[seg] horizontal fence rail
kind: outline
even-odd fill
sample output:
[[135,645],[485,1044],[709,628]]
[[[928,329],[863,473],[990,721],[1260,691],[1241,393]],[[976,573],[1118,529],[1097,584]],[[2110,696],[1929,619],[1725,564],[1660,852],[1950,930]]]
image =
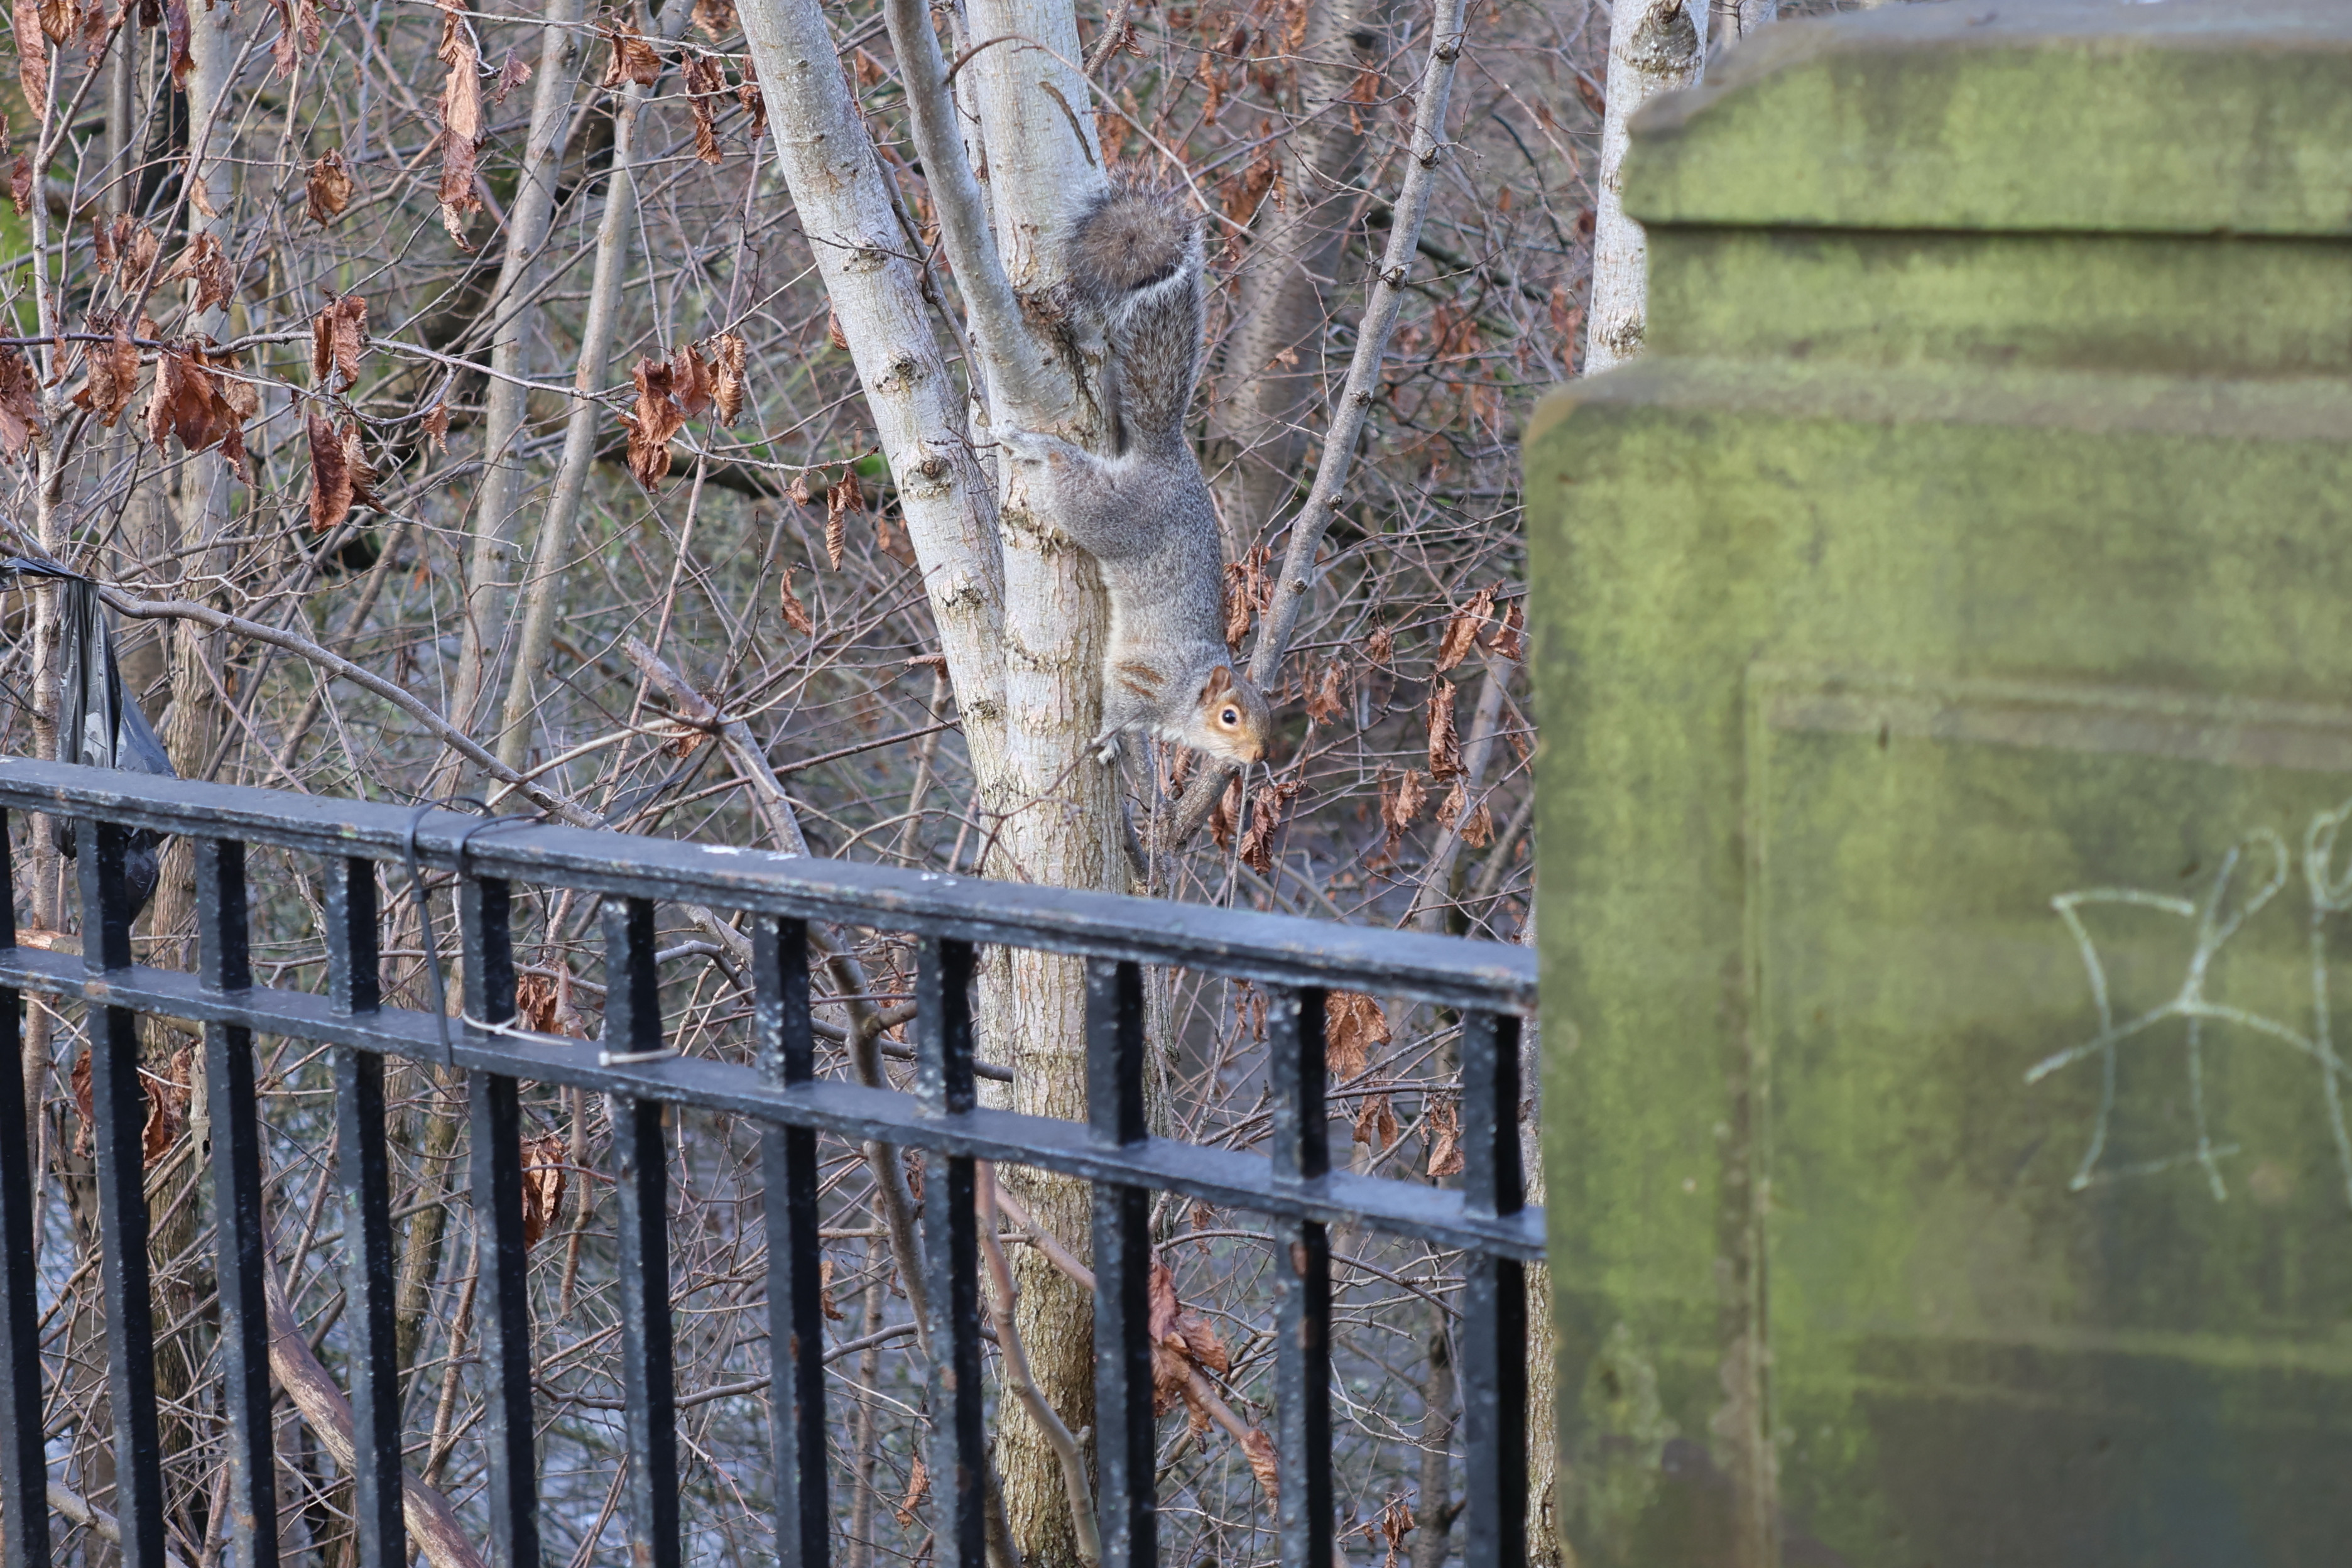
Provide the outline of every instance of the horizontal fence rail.
[[[971,1568],[982,1563],[983,1405],[974,1162],[1033,1165],[1094,1183],[1098,1509],[1105,1568],[1151,1568],[1156,1553],[1150,1204],[1160,1191],[1266,1215],[1276,1223],[1278,1535],[1284,1564],[1333,1563],[1329,1226],[1404,1234],[1467,1254],[1461,1309],[1465,1562],[1516,1568],[1526,1553],[1526,1261],[1542,1258],[1542,1211],[1525,1205],[1519,1159],[1519,1021],[1534,1005],[1534,957],[1526,948],[553,826],[0,758],[0,811],[41,812],[75,823],[84,925],[79,956],[17,944],[5,832],[0,857],[0,1129],[26,1125],[19,994],[30,992],[86,1004],[121,1548],[129,1568],[165,1568],[164,1507],[152,1335],[138,1015],[200,1024],[208,1082],[230,1472],[228,1542],[238,1568],[277,1563],[259,1136],[252,1041],[257,1034],[335,1046],[337,1175],[346,1211],[358,1568],[400,1568],[408,1559],[393,1320],[385,1057],[464,1068],[472,1128],[472,1198],[481,1238],[480,1355],[488,1378],[489,1544],[500,1568],[540,1565],[519,1086],[527,1080],[613,1096],[629,1534],[640,1568],[675,1568],[682,1557],[663,1107],[732,1111],[764,1125],[780,1561],[809,1568],[829,1553],[816,1135],[919,1149],[932,1159],[924,1209],[935,1559]],[[1460,1013],[1463,1181],[1451,1190],[1331,1169],[1323,1033],[1325,994],[1339,988],[1427,1001]],[[1148,1132],[1143,964],[1181,966],[1265,987],[1273,1130],[1265,1153],[1199,1146]],[[1087,960],[1087,1121],[1066,1121],[979,1106],[969,985],[983,944],[1063,952]],[[814,1078],[807,927],[813,921],[910,932],[918,939],[913,1093]],[[26,1158],[0,1158],[0,1498],[8,1568],[49,1562],[33,1190]],[[751,959],[753,1066],[666,1052],[656,962],[656,902],[741,911]],[[599,894],[607,961],[604,1040],[586,1043],[518,1028],[510,911],[516,882]],[[464,981],[457,1016],[384,1005],[380,991],[381,864],[456,875]],[[253,984],[247,948],[246,847],[256,843],[318,858],[325,876],[327,993]],[[200,962],[193,973],[133,963],[124,858],[135,829],[190,838],[197,872]]]

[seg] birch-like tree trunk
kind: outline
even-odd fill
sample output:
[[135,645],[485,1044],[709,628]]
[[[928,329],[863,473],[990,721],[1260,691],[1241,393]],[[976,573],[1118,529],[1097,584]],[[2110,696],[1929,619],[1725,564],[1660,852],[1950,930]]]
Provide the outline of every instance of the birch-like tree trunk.
[[[1113,777],[1087,748],[1099,722],[1099,667],[1107,609],[1093,563],[1030,504],[1009,469],[992,496],[963,432],[962,395],[950,377],[885,180],[814,0],[758,0],[740,11],[771,111],[781,164],[864,384],[939,623],[992,839],[990,871],[1042,884],[1102,889],[1126,886]],[[1072,7],[1065,0],[974,0],[963,30],[979,40],[1013,38],[972,56],[963,71],[978,127],[954,125],[928,12],[899,6],[891,20],[903,70],[926,85],[914,118],[946,249],[970,312],[968,335],[985,380],[982,432],[1002,419],[1098,442],[1102,422],[1060,337],[1017,301],[1040,298],[1062,279],[1057,244],[1075,203],[1103,182]],[[1033,953],[998,954],[983,968],[979,1013],[983,1039],[1015,1069],[1012,1102],[1024,1111],[1084,1116],[1084,989],[1081,965]],[[1091,1424],[1091,1301],[1024,1257],[1019,1316],[1040,1387],[1073,1429]],[[1066,1488],[1051,1447],[1024,1410],[1006,1409],[996,1446],[1010,1527],[1024,1563],[1052,1568],[1076,1562]],[[1063,1237],[1084,1246],[1088,1202],[1084,1184],[1024,1174],[1016,1194]],[[965,162],[965,137],[982,150],[977,169]]]
[[1640,353],[1646,328],[1646,240],[1642,227],[1623,212],[1622,168],[1628,145],[1630,118],[1654,96],[1696,83],[1703,69],[1708,0],[1617,0],[1612,21],[1595,222],[1591,288],[1584,370],[1589,375],[1610,368]]

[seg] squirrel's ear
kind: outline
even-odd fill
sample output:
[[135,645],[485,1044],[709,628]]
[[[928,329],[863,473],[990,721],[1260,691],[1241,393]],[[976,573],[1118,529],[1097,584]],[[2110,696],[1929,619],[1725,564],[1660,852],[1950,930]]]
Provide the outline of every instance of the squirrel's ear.
[[1215,667],[1210,673],[1202,690],[1203,700],[1213,700],[1221,694],[1233,689],[1234,679],[1230,668],[1222,664]]

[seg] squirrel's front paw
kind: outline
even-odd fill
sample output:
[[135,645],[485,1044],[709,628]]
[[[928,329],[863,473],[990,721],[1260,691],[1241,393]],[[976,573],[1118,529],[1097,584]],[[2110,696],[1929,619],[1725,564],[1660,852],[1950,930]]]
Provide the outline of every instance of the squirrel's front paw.
[[1120,737],[1117,731],[1106,731],[1092,742],[1096,760],[1106,765],[1115,764],[1121,753]]

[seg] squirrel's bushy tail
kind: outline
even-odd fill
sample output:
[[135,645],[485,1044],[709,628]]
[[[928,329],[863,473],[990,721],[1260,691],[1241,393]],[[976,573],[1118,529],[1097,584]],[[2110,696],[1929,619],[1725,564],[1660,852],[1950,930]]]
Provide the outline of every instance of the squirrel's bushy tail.
[[1108,384],[1121,446],[1181,444],[1204,337],[1203,275],[1205,261],[1200,221],[1187,195],[1139,177],[1115,175],[1106,191],[1089,200],[1074,225],[1067,264],[1073,298],[1078,308],[1102,321],[1109,347]]

